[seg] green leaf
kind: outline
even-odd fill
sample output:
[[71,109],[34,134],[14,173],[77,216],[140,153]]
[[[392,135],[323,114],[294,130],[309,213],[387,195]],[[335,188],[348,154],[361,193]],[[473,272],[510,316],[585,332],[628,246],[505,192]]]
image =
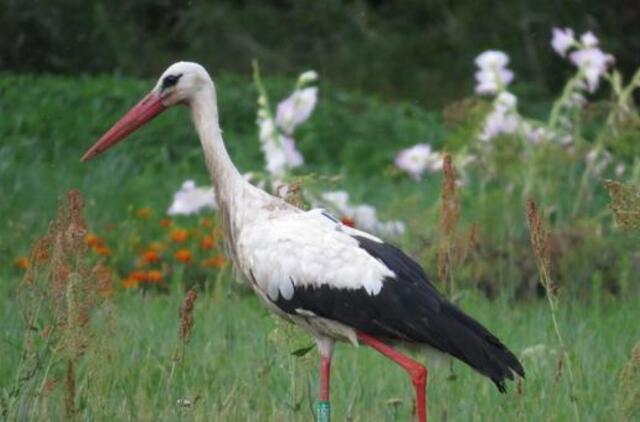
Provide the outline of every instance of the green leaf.
[[311,346],[303,347],[299,348],[295,350],[290,354],[297,357],[303,357],[313,349],[315,345],[313,344],[309,345]]

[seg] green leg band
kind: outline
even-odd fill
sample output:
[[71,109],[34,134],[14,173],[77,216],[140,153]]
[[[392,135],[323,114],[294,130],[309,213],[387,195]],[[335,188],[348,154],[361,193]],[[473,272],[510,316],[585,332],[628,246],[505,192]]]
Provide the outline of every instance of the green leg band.
[[317,422],[330,422],[330,402],[328,401],[318,401],[316,407],[316,418]]

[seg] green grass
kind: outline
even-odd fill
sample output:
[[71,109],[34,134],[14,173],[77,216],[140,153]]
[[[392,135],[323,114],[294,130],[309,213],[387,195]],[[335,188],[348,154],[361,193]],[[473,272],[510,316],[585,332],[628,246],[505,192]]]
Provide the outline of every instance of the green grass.
[[[81,419],[104,420],[214,420],[311,420],[317,385],[318,356],[315,351],[300,359],[290,355],[295,348],[309,344],[305,337],[284,335],[285,326],[276,322],[252,294],[237,293],[241,288],[236,286],[227,290],[226,296],[215,301],[212,295],[200,295],[195,310],[196,323],[191,342],[185,347],[183,363],[175,365],[173,358],[179,347],[177,310],[182,297],[178,292],[163,296],[119,295],[113,304],[112,323],[96,322],[102,333],[95,341],[101,345],[85,357],[78,374],[77,393]],[[540,344],[545,344],[548,352],[523,359],[527,374],[521,395],[511,383],[507,395],[500,395],[491,382],[460,363],[453,364],[455,379],[451,380],[447,361],[432,366],[428,358],[420,357],[429,367],[429,410],[434,420],[572,420],[566,383],[566,369],[558,379],[556,346],[547,308],[542,302],[515,306],[500,300],[490,303],[474,294],[464,295],[461,305],[499,335],[520,357],[524,349]],[[615,415],[619,372],[640,332],[637,320],[637,304],[631,301],[609,301],[596,309],[580,305],[562,306],[560,317],[576,368],[577,399],[583,420],[599,421]],[[332,403],[335,420],[408,420],[413,395],[408,376],[399,368],[369,348],[340,344],[336,350],[332,377]],[[3,362],[0,373],[3,386],[7,386],[18,361],[21,332],[20,311],[11,297],[2,296],[4,338],[0,346]],[[32,409],[35,420],[62,413],[61,386],[50,396],[47,413],[41,408]],[[192,408],[180,409],[177,399],[193,400],[200,397]],[[60,379],[64,364],[58,363],[58,368],[49,375]],[[400,400],[396,408],[389,402],[394,399]]]

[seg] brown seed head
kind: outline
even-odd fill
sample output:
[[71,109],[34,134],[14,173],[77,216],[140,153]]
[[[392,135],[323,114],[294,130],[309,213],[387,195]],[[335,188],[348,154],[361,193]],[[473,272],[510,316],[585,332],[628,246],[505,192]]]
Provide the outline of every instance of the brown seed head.
[[182,341],[186,343],[190,340],[191,334],[192,329],[194,324],[193,312],[194,308],[194,304],[197,298],[197,294],[196,290],[192,288],[192,289],[188,291],[180,307],[179,312],[180,321],[181,321],[179,332],[179,336]]

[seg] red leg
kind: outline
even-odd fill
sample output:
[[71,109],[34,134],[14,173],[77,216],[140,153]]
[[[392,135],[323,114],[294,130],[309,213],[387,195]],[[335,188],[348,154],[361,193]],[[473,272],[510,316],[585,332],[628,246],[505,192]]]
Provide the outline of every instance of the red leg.
[[316,338],[316,340],[321,357],[320,372],[320,396],[316,406],[316,422],[330,422],[330,379],[331,361],[334,344],[334,341],[330,339],[321,337],[323,338]]
[[320,400],[323,401],[329,402],[330,398],[330,380],[331,360],[331,356],[321,356],[320,377]]
[[371,347],[389,358],[400,365],[409,373],[416,392],[416,403],[419,422],[427,422],[426,401],[426,391],[427,371],[424,366],[395,350],[391,347],[373,337],[363,333],[358,333],[358,340],[363,343]]

